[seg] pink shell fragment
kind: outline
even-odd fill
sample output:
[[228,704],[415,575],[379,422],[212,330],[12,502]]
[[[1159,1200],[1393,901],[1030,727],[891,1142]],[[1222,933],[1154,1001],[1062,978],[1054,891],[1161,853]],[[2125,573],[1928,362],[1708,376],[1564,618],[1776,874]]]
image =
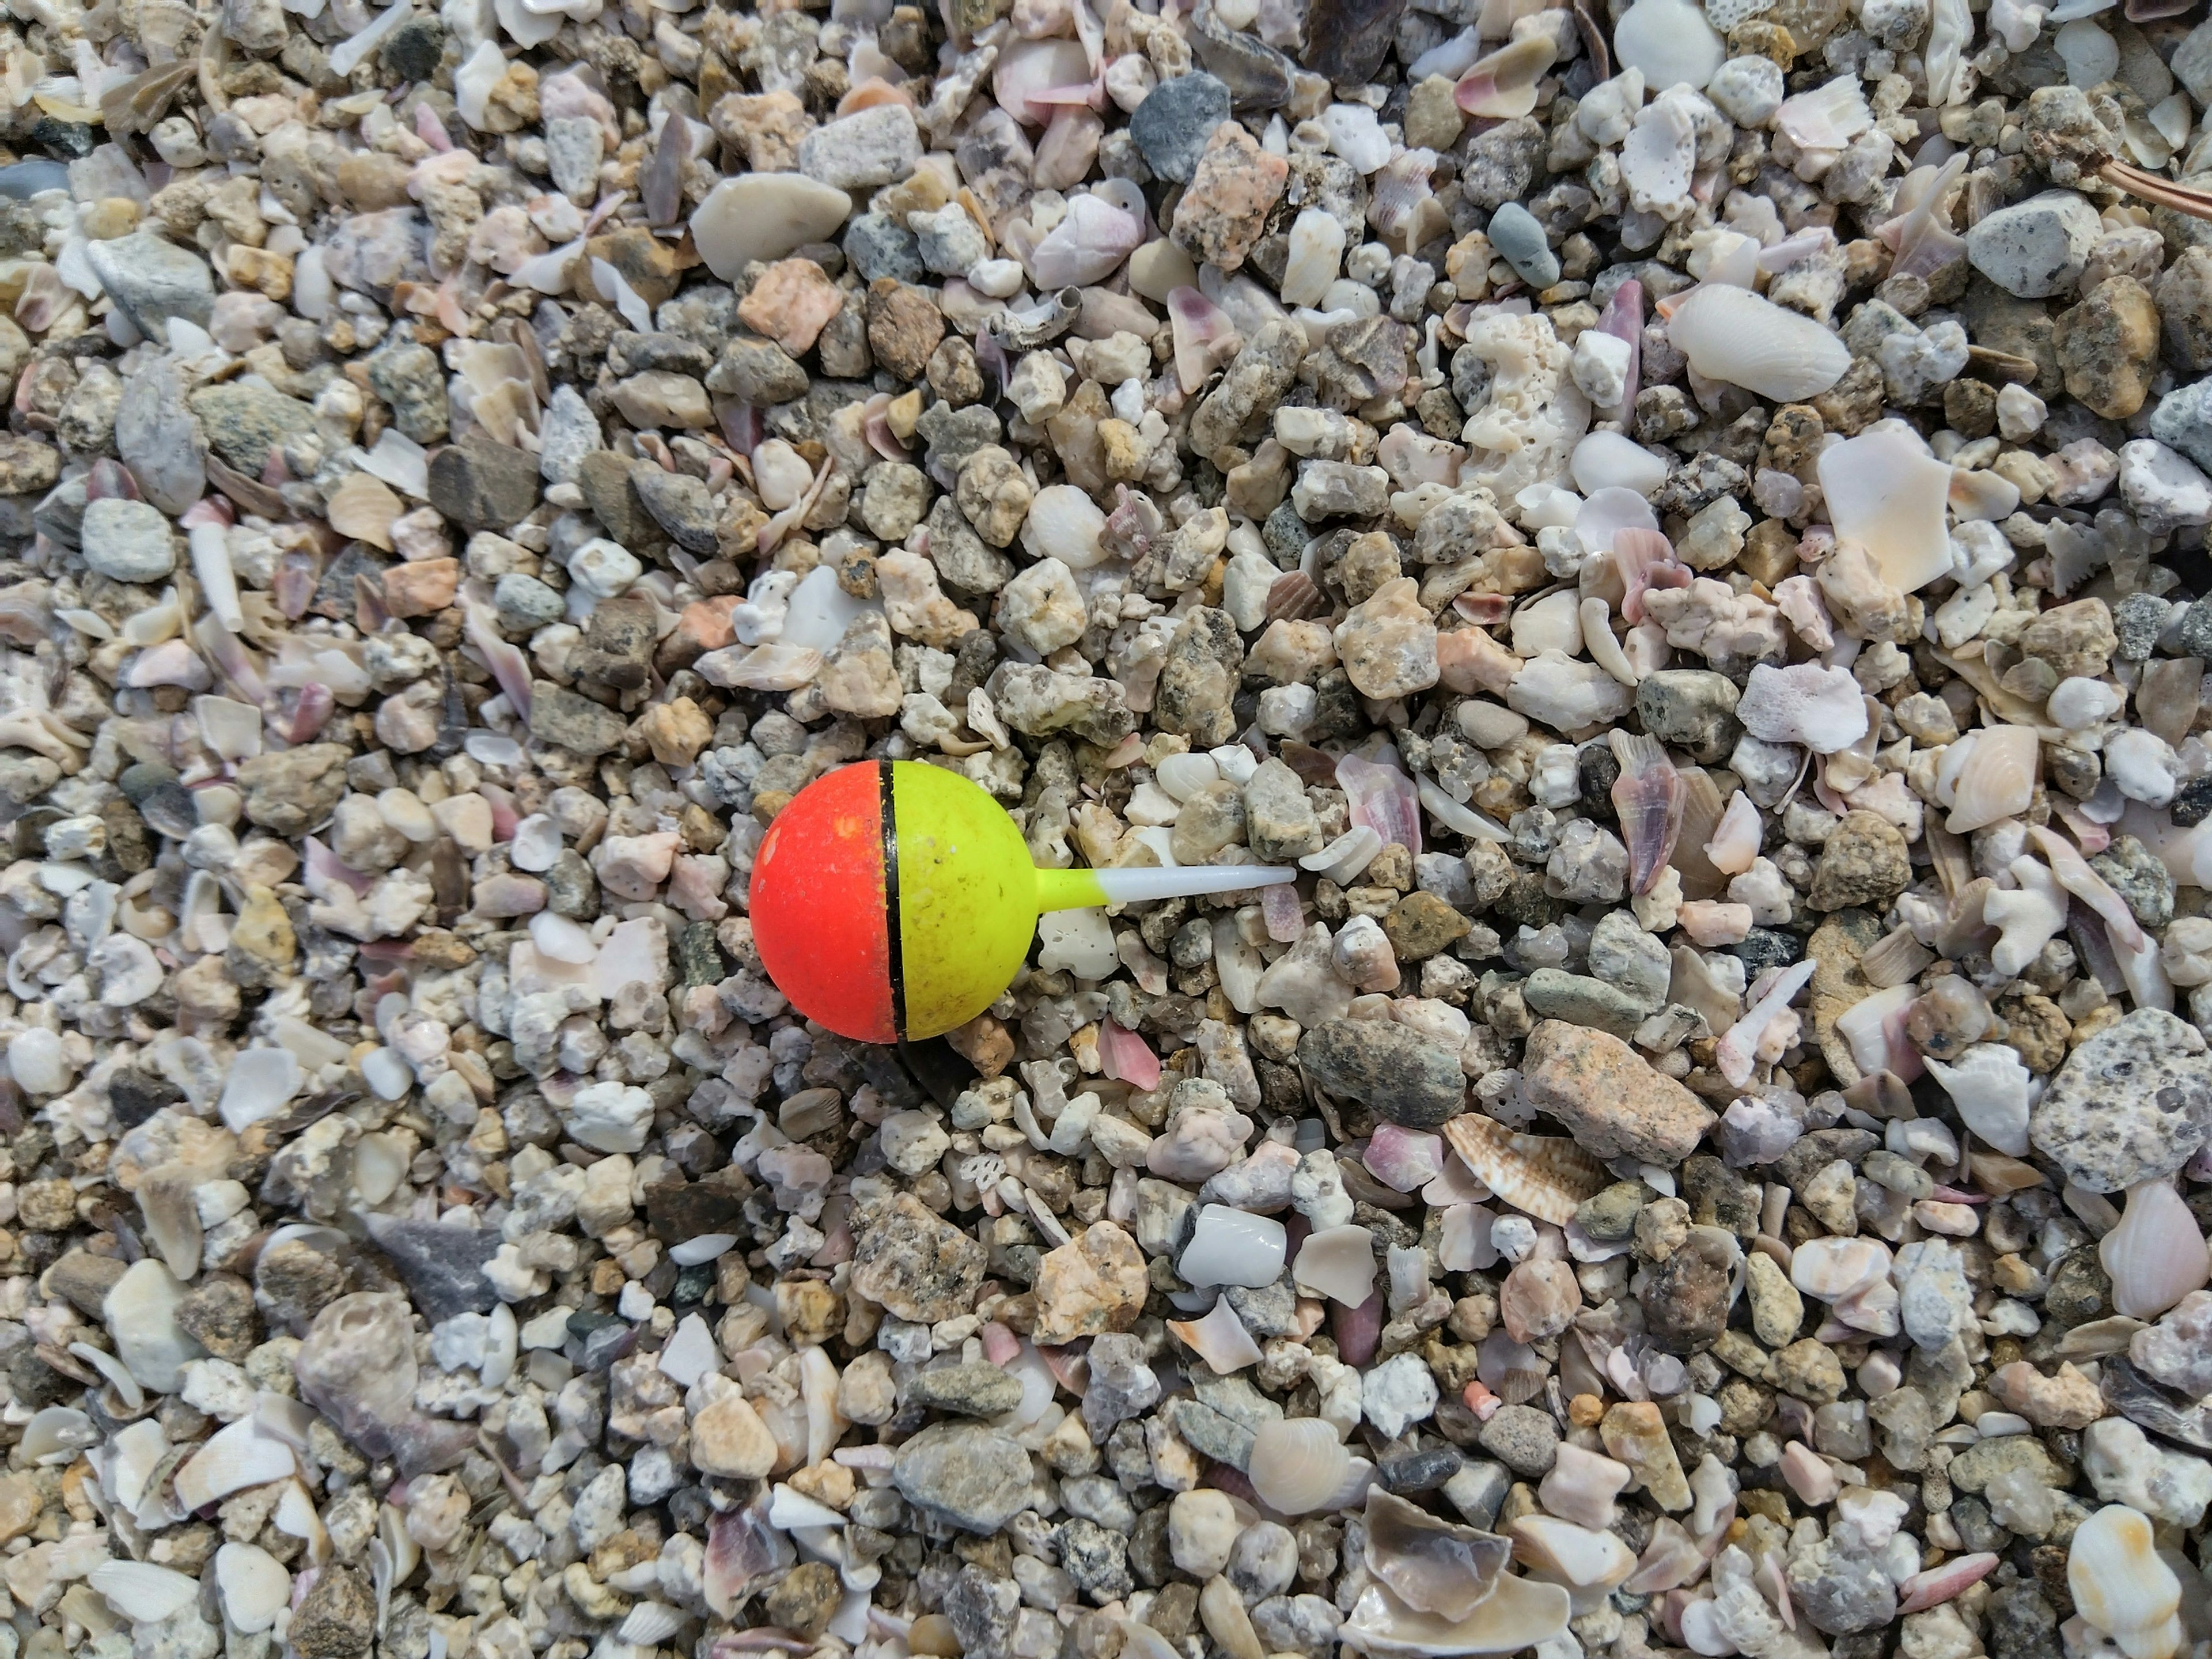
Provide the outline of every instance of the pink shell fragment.
[[1692,579],[1692,572],[1675,559],[1671,542],[1659,531],[1624,526],[1613,532],[1612,552],[1625,587],[1621,614],[1632,625],[1644,621],[1644,595],[1653,589],[1686,588]]
[[1418,792],[1413,781],[1396,768],[1346,755],[1336,764],[1336,781],[1346,795],[1352,824],[1374,829],[1386,844],[1399,843],[1416,856],[1422,851]]
[[1369,1173],[1397,1192],[1412,1193],[1442,1174],[1445,1162],[1443,1143],[1439,1136],[1380,1122],[1361,1159]]
[[1633,409],[1639,387],[1641,344],[1644,317],[1644,294],[1640,282],[1631,278],[1616,288],[1596,325],[1601,331],[1623,340],[1629,347],[1629,360],[1625,379],[1622,407]]
[[1158,1087],[1163,1073],[1159,1060],[1142,1036],[1108,1019],[1100,1025],[1098,1048],[1105,1075],[1112,1079],[1129,1082],[1147,1091]]
[[1910,1576],[1899,1587],[1902,1595],[1898,1608],[1901,1615],[1917,1613],[1950,1600],[1990,1573],[1999,1563],[2000,1557],[1994,1553],[1984,1552],[1958,1557],[1936,1567]]
[[1379,1291],[1354,1309],[1333,1301],[1328,1304],[1332,1330],[1344,1363],[1355,1366],[1364,1366],[1372,1360],[1380,1339],[1383,1313],[1382,1296]]

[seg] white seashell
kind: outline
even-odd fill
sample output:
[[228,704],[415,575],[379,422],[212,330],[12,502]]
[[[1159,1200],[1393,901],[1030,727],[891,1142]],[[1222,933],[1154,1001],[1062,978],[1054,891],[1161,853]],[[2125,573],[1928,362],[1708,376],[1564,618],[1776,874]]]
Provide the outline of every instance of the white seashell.
[[1888,1273],[1892,1259],[1889,1247],[1879,1240],[1863,1237],[1851,1238],[1824,1237],[1810,1240],[1795,1248],[1790,1262],[1790,1282],[1801,1292],[1832,1302],[1881,1279]]
[[137,1410],[145,1404],[145,1394],[119,1359],[106,1351],[83,1341],[69,1344],[68,1352],[100,1371],[114,1389],[118,1398],[127,1410]]
[[174,1393],[181,1385],[182,1368],[191,1360],[204,1357],[204,1350],[177,1324],[176,1311],[185,1297],[185,1288],[163,1264],[149,1258],[132,1264],[110,1289],[102,1304],[103,1319],[114,1341],[114,1352],[141,1385],[154,1393]]
[[733,280],[750,260],[774,261],[802,245],[831,237],[852,210],[852,199],[846,192],[797,173],[744,173],[721,179],[690,217],[696,248],[718,278]]
[[1569,1592],[1559,1586],[1506,1574],[1465,1620],[1456,1620],[1412,1608],[1378,1583],[1362,1590],[1342,1631],[1346,1646],[1382,1659],[1430,1659],[1430,1656],[1509,1654],[1550,1642],[1565,1633],[1573,1609]]
[[708,1234],[697,1236],[671,1247],[669,1253],[670,1260],[680,1267],[696,1266],[712,1261],[726,1253],[737,1242],[737,1235]]
[[1285,305],[1314,306],[1320,304],[1330,284],[1336,280],[1346,241],[1345,231],[1334,216],[1323,209],[1310,208],[1302,211],[1292,223],[1288,238],[1288,256],[1279,295]]
[[392,1589],[411,1574],[421,1560],[422,1548],[407,1528],[405,1514],[399,1507],[387,1502],[380,1508],[376,1535],[370,1546],[371,1566],[375,1587],[380,1623],[386,1614]]
[[1300,867],[1319,873],[1342,886],[1356,877],[1381,852],[1383,842],[1380,833],[1369,825],[1357,825],[1346,830],[1317,852],[1298,859]]
[[1101,541],[1107,519],[1085,492],[1073,485],[1054,484],[1036,491],[1021,531],[1022,546],[1035,558],[1056,557],[1073,570],[1094,567],[1107,556]]
[[751,458],[756,488],[763,504],[772,512],[781,512],[802,498],[812,483],[813,469],[787,441],[769,438],[756,447]]
[[346,77],[413,13],[412,4],[402,3],[388,8],[349,37],[331,48],[329,59],[333,75]]
[[1526,657],[1543,651],[1554,649],[1571,656],[1580,654],[1583,645],[1578,596],[1572,588],[1563,588],[1540,599],[1522,606],[1512,617],[1510,629],[1514,648]]
[[2212,1280],[2212,1255],[2191,1212],[2168,1180],[2157,1180],[2129,1188],[2125,1210],[2119,1224],[2099,1244],[2099,1259],[2112,1279],[2113,1306],[2119,1314],[2134,1319],[2152,1320]]
[[[665,1603],[651,1600],[635,1603],[615,1632],[618,1640],[641,1647],[657,1646],[684,1626],[685,1616]],[[831,1510],[834,1519],[828,1524],[842,1526],[845,1517]]]
[[2040,745],[2033,727],[1998,726],[1979,728],[1948,747],[1938,767],[1936,785],[1936,801],[1950,809],[1945,828],[1954,834],[1966,834],[2026,811],[2033,800],[2040,763]]
[[1375,1262],[1370,1231],[1361,1226],[1349,1224],[1313,1231],[1302,1243],[1292,1267],[1296,1287],[1334,1300],[1347,1307],[1360,1307],[1373,1292]]
[[[1675,304],[1667,324],[1669,342],[1686,356],[1692,370],[1706,378],[1741,386],[1774,400],[1802,401],[1831,389],[1850,365],[1850,352],[1838,336],[1808,317],[1778,306],[1747,289],[1726,284],[1706,284],[1694,289]],[[1636,11],[1643,11],[1656,0],[1639,0]]]
[[699,671],[710,683],[727,688],[777,691],[789,691],[808,684],[821,669],[823,657],[821,650],[781,643],[764,643],[748,651],[738,647],[708,653],[698,660]]
[[772,1487],[768,1513],[769,1524],[787,1530],[799,1528],[842,1527],[845,1517],[834,1509],[781,1483]]
[[1193,1237],[1181,1257],[1177,1271],[1194,1288],[1224,1285],[1254,1287],[1273,1285],[1280,1274],[1286,1250],[1286,1232],[1283,1224],[1270,1218],[1249,1214],[1224,1205],[1209,1204],[1200,1209]]
[[1249,1474],[1255,1493],[1262,1504],[1283,1516],[1304,1515],[1322,1507],[1341,1488],[1353,1460],[1331,1425],[1318,1417],[1276,1420],[1262,1424],[1254,1436]]
[[101,1485],[111,1502],[133,1511],[145,1495],[148,1481],[169,1450],[167,1437],[156,1419],[148,1418],[127,1425],[111,1439]]
[[1178,804],[1202,788],[1220,781],[1218,765],[1210,756],[1200,753],[1181,753],[1164,757],[1155,770],[1158,787]]
[[1953,555],[1945,520],[1952,481],[1952,470],[1929,454],[1917,438],[1888,424],[1829,447],[1819,456],[1818,474],[1837,537],[1864,545],[1890,586],[1909,593],[1951,572]]
[[1727,55],[1725,43],[1699,8],[1687,0],[1637,0],[1614,27],[1614,50],[1620,69],[1641,70],[1646,86],[1655,95],[1680,83],[1702,91],[1722,65]]
[[235,1492],[293,1476],[298,1469],[292,1449],[280,1440],[261,1433],[252,1419],[245,1419],[227,1426],[216,1434],[179,1468],[174,1483],[179,1501],[190,1510],[198,1510]]
[[[1607,489],[1626,489],[1648,497],[1665,483],[1669,469],[1668,463],[1621,433],[1599,429],[1584,436],[1577,446],[1569,466],[1577,486],[1592,495]],[[1516,646],[1528,655],[1534,648],[1520,647],[1516,631]]]
[[404,1176],[407,1163],[400,1144],[392,1135],[379,1133],[365,1133],[356,1146],[352,1179],[354,1192],[365,1206],[374,1206],[390,1197]]
[[1844,75],[1814,89],[1784,100],[1775,113],[1775,125],[1800,149],[1839,150],[1873,126],[1873,114],[1855,76]]
[[1716,1061],[1732,1085],[1740,1088],[1749,1082],[1759,1058],[1759,1045],[1772,1022],[1786,1012],[1792,999],[1809,981],[1817,964],[1809,958],[1784,969],[1776,976],[1765,992],[1724,1034],[1716,1050]]
[[1978,1043],[1965,1050],[1953,1064],[1924,1058],[1923,1062],[1948,1092],[1968,1130],[2010,1158],[2025,1158],[2028,1149],[2030,1075],[2015,1048],[2002,1044]]
[[286,1568],[258,1546],[228,1541],[216,1551],[215,1566],[225,1620],[231,1627],[248,1635],[268,1630],[290,1599],[291,1576]]
[[310,1562],[317,1566],[326,1565],[331,1556],[331,1542],[306,1487],[295,1479],[286,1485],[271,1515],[271,1522],[279,1531],[306,1541]]
[[307,1451],[311,1431],[319,1419],[316,1413],[301,1401],[264,1389],[257,1396],[252,1419],[262,1434],[287,1444],[296,1453]]
[[1612,553],[1615,532],[1625,528],[1658,532],[1658,521],[1647,499],[1640,492],[1620,488],[1611,488],[1591,494],[1573,513],[1572,526],[1577,539],[1587,552]]
[[67,1460],[83,1449],[97,1444],[101,1437],[85,1413],[72,1407],[56,1406],[40,1410],[26,1425],[17,1447],[24,1462],[37,1463]]
[[305,1076],[296,1057],[286,1048],[250,1048],[239,1052],[229,1069],[219,1109],[226,1126],[234,1133],[242,1133],[252,1125],[279,1115],[301,1087]]
[[180,1572],[152,1564],[125,1560],[108,1560],[94,1568],[87,1580],[118,1614],[135,1624],[155,1622],[166,1619],[190,1603],[198,1595],[198,1582]]
[[[1483,1271],[1495,1265],[1499,1256],[1490,1237],[1497,1216],[1481,1204],[1445,1199],[1439,1246],[1440,1262],[1447,1272]],[[1440,1199],[1430,1195],[1441,1182],[1450,1178],[1453,1173],[1465,1168],[1455,1158],[1448,1167],[1446,1175],[1423,1191],[1425,1201],[1436,1204]]]
[[1992,965],[2008,976],[2024,972],[2046,943],[2063,927],[2069,899],[2054,873],[2033,860],[2024,856],[2014,860],[2008,870],[2019,885],[2014,890],[1987,892],[1983,902],[1983,921],[2000,930],[2000,939],[1990,952]]
[[1225,1376],[1260,1362],[1263,1355],[1225,1296],[1217,1299],[1214,1306],[1201,1320],[1169,1322],[1168,1328],[1201,1358],[1216,1375]]
[[2081,1619],[2110,1636],[2129,1659],[2170,1659],[2180,1648],[2184,1633],[2179,1615],[2181,1582],[2156,1551],[2151,1522],[2141,1512],[2115,1504],[2100,1510],[2077,1528],[2071,1541],[2068,1566],[2069,1589]]

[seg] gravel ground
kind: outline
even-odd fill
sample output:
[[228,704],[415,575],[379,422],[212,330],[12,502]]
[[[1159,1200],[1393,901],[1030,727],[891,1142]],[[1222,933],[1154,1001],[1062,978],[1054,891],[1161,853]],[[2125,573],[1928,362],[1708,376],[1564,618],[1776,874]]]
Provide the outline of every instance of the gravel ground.
[[[0,34],[0,1659],[1328,1658],[1521,1652],[1547,1659],[2204,1659],[2212,1653],[2212,898],[2211,224],[2193,215],[2212,39],[2187,2],[1532,0],[955,0],[740,11],[683,0],[13,0]],[[755,948],[748,890],[767,828],[809,781],[861,759],[951,767],[1005,804],[1039,866],[1294,865],[1296,884],[1052,917],[1014,985],[946,1037],[894,1050],[846,1041],[790,1008]]]

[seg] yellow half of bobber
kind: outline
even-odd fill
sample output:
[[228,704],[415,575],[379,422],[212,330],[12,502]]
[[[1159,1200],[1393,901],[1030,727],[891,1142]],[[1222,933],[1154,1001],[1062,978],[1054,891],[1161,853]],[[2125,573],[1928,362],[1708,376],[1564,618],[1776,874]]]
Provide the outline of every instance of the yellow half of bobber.
[[923,763],[897,762],[890,767],[899,951],[893,969],[902,990],[902,1033],[916,1041],[954,1030],[988,1009],[1019,972],[1040,915],[1052,911],[1247,889],[1293,880],[1297,872],[1288,867],[1218,866],[1130,869],[1036,869],[1013,819],[986,791],[957,773]]

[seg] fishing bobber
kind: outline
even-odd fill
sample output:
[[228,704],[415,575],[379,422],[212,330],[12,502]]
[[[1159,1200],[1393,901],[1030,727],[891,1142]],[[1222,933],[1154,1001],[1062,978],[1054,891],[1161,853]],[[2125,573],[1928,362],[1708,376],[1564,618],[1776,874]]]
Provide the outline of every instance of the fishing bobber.
[[1295,868],[1232,866],[1056,870],[1035,867],[1019,829],[988,792],[956,773],[923,763],[864,762],[842,767],[807,785],[775,816],[757,854],[750,890],[755,943],[771,980],[799,1012],[847,1038],[880,1043],[925,1039],[955,1029],[987,1010],[1019,972],[1041,915],[1055,911],[1246,890],[1294,880]]

